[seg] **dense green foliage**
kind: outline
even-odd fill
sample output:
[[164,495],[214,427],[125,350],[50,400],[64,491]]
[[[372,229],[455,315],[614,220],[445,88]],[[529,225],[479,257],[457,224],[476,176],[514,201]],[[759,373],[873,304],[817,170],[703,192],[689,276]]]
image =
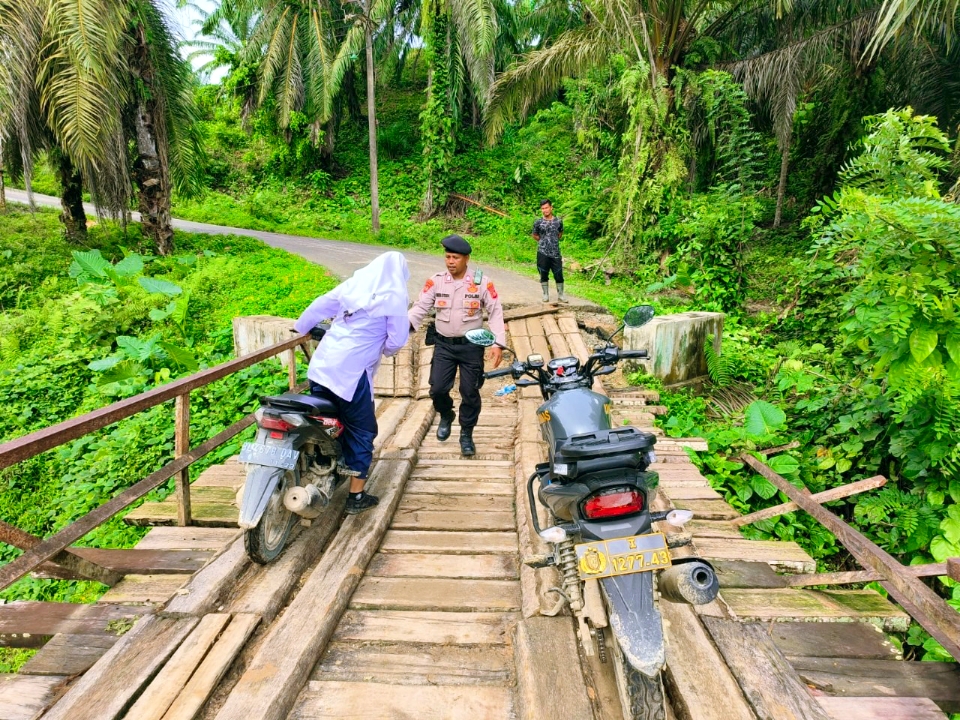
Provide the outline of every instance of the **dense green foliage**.
[[[232,236],[177,235],[180,254],[169,259],[136,253],[140,233],[93,227],[88,235],[93,251],[61,241],[55,213],[14,210],[0,217],[0,253],[5,258],[0,283],[0,439],[9,439],[101,406],[183,374],[227,360],[232,356],[232,317],[264,313],[295,317],[315,296],[335,284],[323,269],[253,240]],[[0,473],[0,517],[29,532],[46,536],[99,505],[172,458],[174,409],[168,402]],[[194,444],[203,441],[252,410],[257,394],[284,387],[286,375],[269,362],[240,372],[192,394],[191,421]],[[96,597],[97,584],[24,579],[4,592],[6,598]],[[143,532],[114,519],[87,536],[82,542],[96,546],[130,546]],[[199,469],[236,453],[239,437],[199,462]],[[173,488],[169,485],[152,494],[163,496]],[[12,558],[17,552],[7,547],[3,557]]]

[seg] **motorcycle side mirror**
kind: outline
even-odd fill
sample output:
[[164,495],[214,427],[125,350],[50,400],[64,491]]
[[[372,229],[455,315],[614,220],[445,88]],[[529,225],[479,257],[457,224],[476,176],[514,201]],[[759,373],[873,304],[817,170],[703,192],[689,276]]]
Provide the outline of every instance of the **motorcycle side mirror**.
[[516,358],[516,354],[509,348],[496,342],[496,337],[493,332],[485,328],[477,328],[466,332],[464,336],[469,343],[484,347],[498,346],[510,353]]
[[465,337],[470,343],[484,347],[489,347],[496,344],[496,338],[493,332],[485,328],[477,328],[479,329],[470,330],[465,333]]
[[653,307],[649,305],[638,305],[630,308],[624,315],[623,324],[628,327],[639,327],[648,323],[655,315],[655,311]]

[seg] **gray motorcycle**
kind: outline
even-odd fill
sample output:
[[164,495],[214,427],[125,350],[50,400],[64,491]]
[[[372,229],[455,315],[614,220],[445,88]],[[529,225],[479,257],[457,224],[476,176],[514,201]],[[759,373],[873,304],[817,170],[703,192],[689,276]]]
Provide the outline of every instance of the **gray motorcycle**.
[[[663,720],[665,712],[661,673],[665,665],[664,635],[657,599],[702,605],[715,599],[720,585],[711,564],[695,557],[671,558],[670,548],[690,541],[678,534],[670,538],[652,529],[653,523],[664,521],[679,528],[693,516],[688,510],[651,511],[659,480],[658,474],[648,469],[654,458],[656,436],[633,427],[612,427],[610,399],[592,390],[594,378],[614,372],[620,360],[647,358],[647,351],[622,351],[611,341],[625,326],[638,327],[650,321],[655,313],[651,306],[636,306],[627,311],[622,326],[582,364],[576,356],[546,360],[537,354],[515,359],[510,367],[485,373],[486,378],[512,375],[518,386],[539,385],[544,402],[538,409],[541,436],[548,446],[548,462],[538,465],[528,481],[528,497],[533,527],[553,549],[552,555],[523,559],[531,567],[557,566],[563,580],[556,612],[567,603],[577,620],[579,638],[586,654],[607,662],[609,641],[625,720]],[[468,340],[484,347],[496,343],[491,332],[483,329],[467,332]],[[536,506],[538,500],[548,510],[552,525],[540,528]]]
[[[242,445],[239,462],[247,464],[247,476],[238,501],[240,508],[238,524],[244,531],[245,548],[249,557],[258,564],[268,564],[280,555],[296,522],[301,518],[313,519],[319,516],[328,504],[336,487],[343,479],[337,472],[341,449],[338,439],[344,428],[334,405],[325,399],[303,394],[286,393],[259,398],[261,406],[256,412],[257,433],[254,441]],[[313,339],[320,340],[330,325],[320,324],[310,332]]]

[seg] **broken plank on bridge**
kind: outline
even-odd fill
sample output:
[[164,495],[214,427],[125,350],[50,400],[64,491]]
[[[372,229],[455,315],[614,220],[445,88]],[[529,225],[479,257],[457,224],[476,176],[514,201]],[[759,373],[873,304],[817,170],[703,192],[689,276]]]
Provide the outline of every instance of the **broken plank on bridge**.
[[788,656],[788,659],[804,682],[831,695],[881,697],[894,695],[902,697],[927,697],[948,713],[960,712],[960,667],[957,663],[939,662],[900,662],[881,660]]
[[33,601],[19,601],[0,605],[0,647],[38,647],[44,644],[49,637],[60,633],[90,635],[117,635],[111,625],[112,621],[131,621],[152,612],[152,608],[111,604],[75,604]]
[[759,717],[780,720],[830,720],[828,715],[810,693],[786,659],[773,643],[764,627],[754,623],[743,624],[715,617],[703,617],[703,622],[741,688],[745,697]]
[[[77,547],[70,547],[71,552],[122,575],[134,573],[139,574],[173,574],[192,573],[204,565],[212,556],[212,551],[184,550],[169,550],[163,551],[139,548],[125,549],[108,549]],[[33,575],[40,578],[73,579],[81,579],[80,575],[59,566],[44,563]]]
[[34,720],[52,703],[60,689],[70,678],[66,676],[53,676],[45,677],[14,674],[0,675],[0,717],[4,720]]
[[73,685],[67,692],[44,716],[44,720],[112,720],[122,717],[127,707],[197,624],[197,618],[178,619],[149,616],[141,620]]
[[738,618],[747,621],[772,621],[869,622],[882,627],[888,632],[906,632],[910,623],[910,617],[873,590],[823,591],[798,590],[790,588],[776,589],[732,589],[723,590],[722,596],[725,603]]

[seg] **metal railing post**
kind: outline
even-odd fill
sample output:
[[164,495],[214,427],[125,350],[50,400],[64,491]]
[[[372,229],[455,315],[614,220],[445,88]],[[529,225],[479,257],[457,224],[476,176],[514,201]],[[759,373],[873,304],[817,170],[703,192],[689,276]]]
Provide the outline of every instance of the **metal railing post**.
[[[190,392],[176,396],[175,407],[175,458],[179,458],[190,451]],[[178,526],[189,526],[191,522],[190,471],[188,466],[180,470],[175,476],[178,511]]]

